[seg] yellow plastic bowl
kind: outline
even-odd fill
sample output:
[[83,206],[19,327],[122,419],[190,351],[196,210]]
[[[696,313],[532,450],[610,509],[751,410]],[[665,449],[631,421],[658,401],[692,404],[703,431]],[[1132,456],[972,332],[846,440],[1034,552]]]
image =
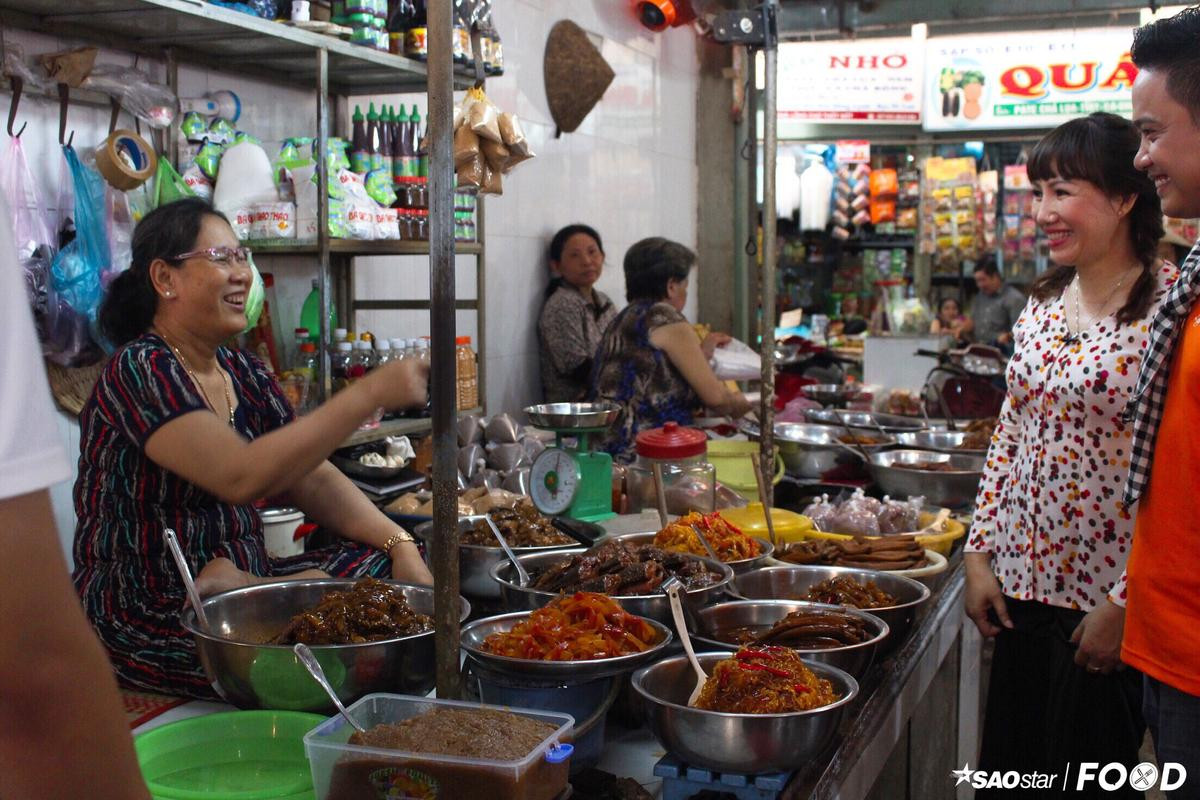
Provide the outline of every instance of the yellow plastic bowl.
[[[760,451],[759,442],[732,440],[714,440],[707,443],[707,459],[714,467],[717,480],[749,500],[758,500],[757,484],[750,455]],[[779,483],[784,473],[783,457],[776,451],[773,483]]]
[[[966,525],[952,517],[946,520],[943,532],[915,536],[916,540],[926,548],[948,557],[951,551],[954,541],[966,534]],[[845,540],[854,538],[852,535],[819,531],[814,529],[806,532],[805,537],[814,539]],[[936,512],[922,511],[919,518],[919,523],[922,527],[930,524],[936,519]],[[866,536],[865,539],[890,538],[885,536]],[[910,536],[913,534],[893,534],[891,536]]]
[[[762,504],[758,502],[752,502],[745,507],[724,509],[719,512],[722,517],[748,535],[766,541],[770,539]],[[781,508],[772,508],[772,521],[777,541],[781,545],[802,541],[813,528],[812,521],[807,517]]]

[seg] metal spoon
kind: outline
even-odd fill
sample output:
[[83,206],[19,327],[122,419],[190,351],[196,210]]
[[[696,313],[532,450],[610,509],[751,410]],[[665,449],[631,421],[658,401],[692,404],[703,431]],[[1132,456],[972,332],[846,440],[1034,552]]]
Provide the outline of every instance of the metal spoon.
[[943,532],[945,523],[951,513],[950,509],[946,508],[942,508],[931,523],[915,533],[918,535],[931,534]]
[[666,585],[665,590],[670,601],[673,620],[690,663],[697,676],[697,682],[688,699],[688,706],[694,706],[700,695],[703,687],[709,676],[700,664],[696,656],[685,621],[680,596],[680,583],[676,581]]
[[210,632],[211,628],[193,580],[190,568],[181,548],[175,531],[170,528],[164,528],[163,535],[167,545],[173,557],[185,586],[186,591],[201,628]]
[[714,561],[721,562],[721,560],[703,532],[698,525],[691,525],[692,529],[696,534],[709,557]]
[[531,577],[520,562],[501,532],[489,515],[485,515],[484,518],[498,541],[515,568],[518,576],[518,585],[523,588],[528,586]]
[[668,521],[668,516],[661,463],[654,460],[652,467],[652,471],[656,494],[658,511],[660,519],[660,528],[666,528]]
[[366,729],[351,716],[327,679],[321,666],[310,648],[305,643],[296,643],[293,648],[294,653],[313,678],[325,691],[344,719],[360,733],[366,734]]

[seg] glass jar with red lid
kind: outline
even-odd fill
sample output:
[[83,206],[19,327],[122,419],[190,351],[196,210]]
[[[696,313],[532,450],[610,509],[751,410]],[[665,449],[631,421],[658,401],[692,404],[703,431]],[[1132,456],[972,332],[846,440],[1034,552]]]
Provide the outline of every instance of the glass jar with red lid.
[[635,462],[626,471],[626,488],[631,513],[657,509],[657,497],[654,483],[653,468],[656,462],[661,468],[668,515],[683,515],[692,511],[711,514],[715,509],[715,469],[707,460],[707,436],[700,430],[669,422],[662,427],[640,432],[635,438],[637,455]]

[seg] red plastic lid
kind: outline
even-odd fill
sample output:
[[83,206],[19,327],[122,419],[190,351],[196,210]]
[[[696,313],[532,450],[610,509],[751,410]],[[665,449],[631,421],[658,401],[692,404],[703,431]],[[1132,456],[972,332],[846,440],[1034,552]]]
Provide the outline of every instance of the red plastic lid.
[[686,458],[704,454],[707,449],[707,436],[700,430],[681,426],[675,422],[666,422],[663,427],[640,432],[636,437],[636,448],[639,455],[650,459],[667,460]]

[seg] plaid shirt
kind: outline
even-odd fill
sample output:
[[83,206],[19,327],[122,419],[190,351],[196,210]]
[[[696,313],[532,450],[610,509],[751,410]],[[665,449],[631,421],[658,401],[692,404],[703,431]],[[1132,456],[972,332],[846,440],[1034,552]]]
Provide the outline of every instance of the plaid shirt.
[[1163,301],[1151,324],[1150,339],[1134,392],[1124,412],[1125,423],[1134,425],[1129,473],[1123,499],[1128,509],[1140,498],[1150,479],[1154,447],[1164,407],[1172,357],[1182,326],[1200,292],[1200,241],[1192,249],[1182,265],[1178,279]]

